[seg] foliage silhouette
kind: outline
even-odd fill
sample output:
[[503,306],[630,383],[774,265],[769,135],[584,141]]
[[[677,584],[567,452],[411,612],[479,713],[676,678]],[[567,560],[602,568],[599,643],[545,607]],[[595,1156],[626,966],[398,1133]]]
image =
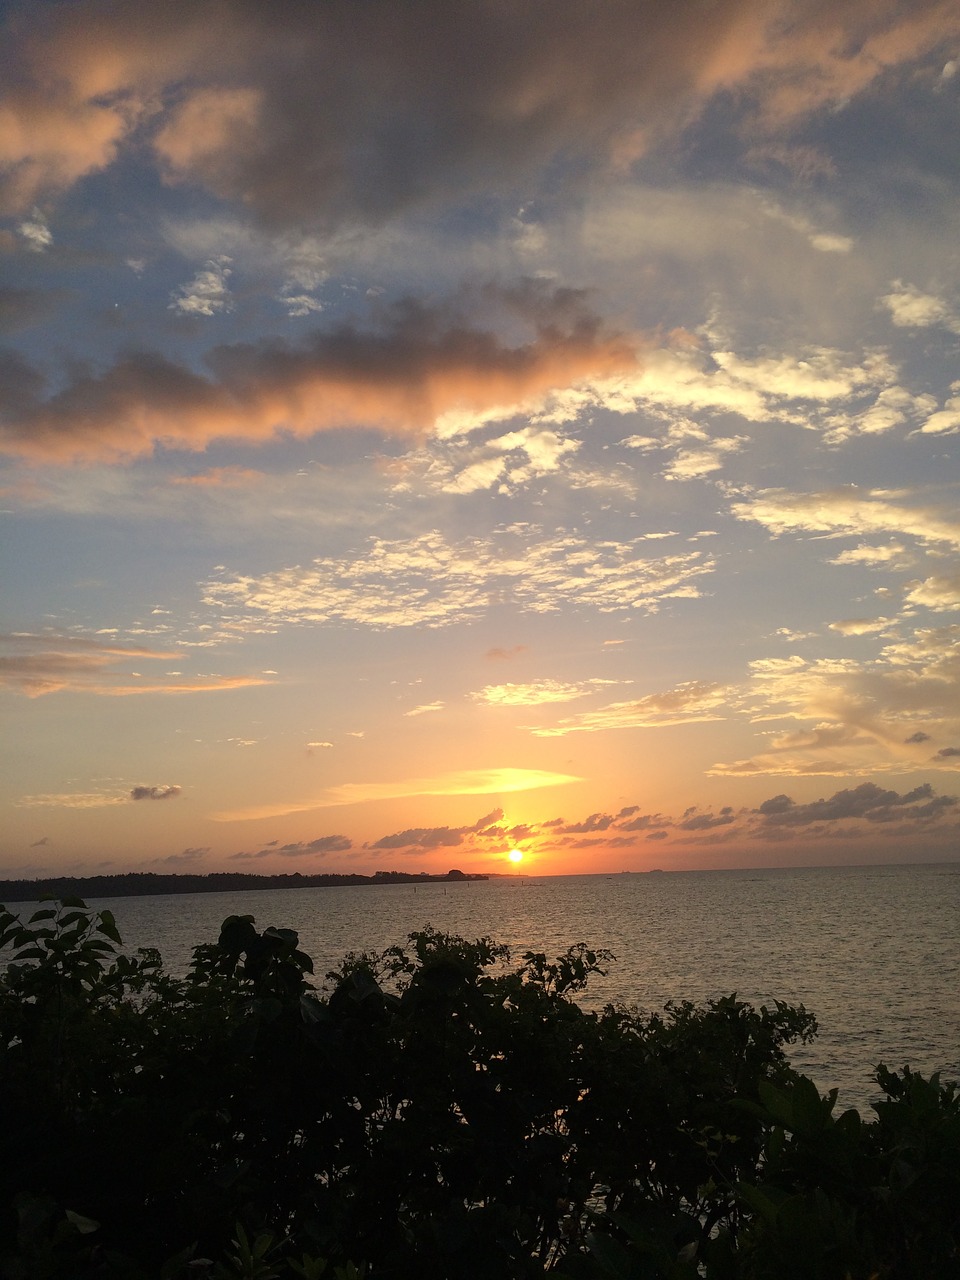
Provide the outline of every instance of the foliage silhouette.
[[785,1048],[816,1033],[815,1019],[801,1007],[753,1008],[732,995],[700,1007],[681,1002],[653,1015],[617,1007],[588,1013],[573,999],[613,958],[579,943],[554,961],[530,951],[513,965],[505,948],[485,938],[471,941],[427,928],[381,954],[350,954],[320,992],[294,930],[257,927],[249,915],[225,919],[217,943],[198,946],[186,977],[166,974],[156,951],[124,956],[113,918],[69,899],[21,920],[0,908],[0,945],[13,953],[0,982],[0,1116],[7,1147],[0,1165],[0,1274],[6,1280],[175,1280],[184,1276],[424,1280],[515,1280],[536,1276],[763,1280],[767,1277],[913,1278],[960,1275],[960,1108],[955,1087],[909,1072],[877,1071],[885,1097],[872,1124],[852,1112],[834,1117],[834,1100],[790,1068]]

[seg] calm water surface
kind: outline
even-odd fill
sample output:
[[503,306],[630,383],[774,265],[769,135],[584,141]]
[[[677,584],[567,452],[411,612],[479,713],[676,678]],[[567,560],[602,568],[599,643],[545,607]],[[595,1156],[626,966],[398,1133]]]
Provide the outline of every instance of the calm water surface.
[[185,971],[195,944],[216,939],[221,919],[230,914],[253,914],[260,928],[272,925],[296,928],[320,978],[350,950],[381,950],[426,925],[472,938],[490,936],[519,954],[528,948],[554,955],[580,940],[617,956],[606,977],[593,982],[584,1003],[597,1006],[612,1000],[658,1010],[669,1000],[702,1000],[732,992],[757,1005],[778,1000],[805,1004],[820,1020],[820,1035],[812,1046],[798,1046],[790,1056],[795,1066],[813,1076],[822,1090],[838,1086],[841,1104],[865,1109],[878,1092],[869,1075],[877,1061],[960,1077],[960,863],[925,866],[828,868],[530,878],[506,877],[483,882],[330,888],[114,899],[90,902],[114,911],[126,947],[157,946],[171,971]]

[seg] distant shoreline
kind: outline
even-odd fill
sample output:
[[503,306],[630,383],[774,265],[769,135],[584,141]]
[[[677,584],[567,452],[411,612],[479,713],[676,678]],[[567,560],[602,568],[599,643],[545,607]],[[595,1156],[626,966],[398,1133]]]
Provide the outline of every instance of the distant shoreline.
[[486,881],[488,875],[452,870],[442,874],[413,873],[394,871],[380,871],[368,876],[357,873],[304,875],[299,873],[268,875],[229,872],[202,874],[188,874],[136,872],[88,877],[54,877],[31,880],[0,880],[0,903],[34,902],[44,898],[85,897],[94,898],[126,897],[197,893],[421,883]]

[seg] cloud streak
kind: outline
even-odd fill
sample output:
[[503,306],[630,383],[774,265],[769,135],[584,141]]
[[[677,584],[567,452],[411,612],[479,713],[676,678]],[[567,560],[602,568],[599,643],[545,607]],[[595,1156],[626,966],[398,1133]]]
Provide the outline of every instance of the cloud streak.
[[138,662],[182,660],[183,654],[177,651],[160,651],[137,645],[125,645],[78,637],[7,633],[0,636],[0,659],[0,687],[6,687],[32,698],[60,692],[86,693],[106,697],[122,697],[154,694],[167,695],[228,690],[259,686],[271,682],[260,676],[200,676],[187,680],[170,677],[161,683],[148,683],[137,672],[115,670],[124,659]]
[[502,768],[463,770],[435,776],[400,780],[393,782],[347,783],[330,788],[312,799],[287,804],[267,805],[211,814],[216,821],[237,821],[280,816],[323,808],[421,796],[446,796],[510,794],[549,787],[561,786],[583,781],[579,776],[550,771],[508,767]]

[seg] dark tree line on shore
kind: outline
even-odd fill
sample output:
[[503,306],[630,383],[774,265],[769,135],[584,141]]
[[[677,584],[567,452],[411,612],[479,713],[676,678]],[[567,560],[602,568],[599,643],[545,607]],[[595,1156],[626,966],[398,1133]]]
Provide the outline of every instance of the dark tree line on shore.
[[37,902],[43,899],[60,899],[81,895],[87,898],[100,898],[295,888],[305,888],[486,880],[487,876],[454,870],[441,874],[414,873],[386,870],[369,876],[357,873],[323,873],[308,875],[297,873],[268,875],[234,872],[201,874],[134,872],[83,877],[57,877],[42,879],[0,880],[0,900],[10,903]]
[[789,1066],[787,1046],[815,1035],[816,1019],[801,1007],[754,1008],[732,995],[700,1007],[680,1002],[653,1014],[618,1007],[586,1012],[574,999],[613,958],[579,943],[554,960],[530,951],[513,963],[503,947],[425,929],[382,954],[351,954],[319,989],[295,932],[232,915],[215,942],[198,946],[186,978],[169,976],[155,950],[125,957],[112,915],[71,900],[38,909],[27,922],[0,907],[0,1093],[0,1275],[5,1280],[361,1280],[524,1280],[550,1273],[562,1280],[944,1280],[960,1276],[960,1099],[956,1087],[908,1070],[877,1069],[876,1119],[835,1112],[835,1100]]

